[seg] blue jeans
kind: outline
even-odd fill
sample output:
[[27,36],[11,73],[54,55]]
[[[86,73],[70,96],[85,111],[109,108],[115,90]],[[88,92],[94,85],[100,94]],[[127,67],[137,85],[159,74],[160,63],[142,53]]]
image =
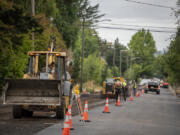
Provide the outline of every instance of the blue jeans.
[[135,97],[136,95],[136,88],[133,88],[134,94]]

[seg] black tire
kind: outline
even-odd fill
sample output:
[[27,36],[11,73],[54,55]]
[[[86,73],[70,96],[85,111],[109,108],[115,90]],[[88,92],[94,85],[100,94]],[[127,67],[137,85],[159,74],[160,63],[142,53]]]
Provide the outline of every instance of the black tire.
[[22,106],[18,105],[14,105],[13,108],[13,116],[16,120],[16,118],[21,118],[22,116]]
[[160,91],[155,92],[159,95],[160,93]]
[[62,103],[61,101],[61,106],[59,107],[57,107],[56,114],[56,118],[59,119],[64,119],[66,111],[64,104],[64,99]]
[[22,111],[22,115],[26,117],[32,117],[33,115],[33,111],[24,110],[24,108]]
[[148,93],[147,89],[146,91],[145,89],[145,93]]

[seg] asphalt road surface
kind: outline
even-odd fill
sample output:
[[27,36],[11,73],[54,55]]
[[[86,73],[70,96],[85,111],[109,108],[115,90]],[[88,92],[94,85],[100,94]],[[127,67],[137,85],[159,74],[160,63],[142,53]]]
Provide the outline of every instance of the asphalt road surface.
[[[134,101],[121,102],[121,106],[117,108],[114,104],[110,104],[110,109],[111,113],[107,114],[103,114],[104,106],[98,107],[94,109],[89,111],[89,119],[92,121],[83,125],[83,123],[79,121],[80,117],[76,116],[72,118],[72,123],[75,130],[71,131],[70,135],[180,135],[180,100],[176,97],[167,89],[161,89],[161,94],[157,95],[154,93],[149,93],[134,99]],[[63,123],[59,123],[61,124],[56,124],[45,129],[37,133],[36,135],[61,135],[62,131]]]

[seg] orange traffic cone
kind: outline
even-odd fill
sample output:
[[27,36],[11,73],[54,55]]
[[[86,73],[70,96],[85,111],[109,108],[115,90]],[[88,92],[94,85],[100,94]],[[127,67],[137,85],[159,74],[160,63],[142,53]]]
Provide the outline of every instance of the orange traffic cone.
[[131,94],[130,101],[133,101],[133,96],[131,91]]
[[64,127],[63,130],[62,135],[70,135],[69,121],[69,115],[67,111],[66,116],[64,123]]
[[118,99],[116,105],[116,106],[120,106],[120,95],[118,95]]
[[108,97],[106,99],[105,108],[103,112],[104,113],[110,113],[109,110],[109,108]]
[[72,118],[71,109],[71,105],[68,106],[68,110],[69,122],[69,126],[70,130],[74,130],[74,128],[72,128]]
[[83,120],[86,122],[90,122],[90,120],[88,120],[88,101],[86,99],[85,103],[83,116]]
[[139,92],[137,88],[136,97],[140,96],[139,95]]

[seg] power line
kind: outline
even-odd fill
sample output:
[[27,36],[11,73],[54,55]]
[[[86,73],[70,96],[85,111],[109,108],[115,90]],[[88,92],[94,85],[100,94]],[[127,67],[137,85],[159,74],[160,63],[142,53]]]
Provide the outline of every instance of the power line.
[[176,28],[168,27],[152,26],[148,25],[149,26],[141,25],[133,25],[125,24],[121,24],[117,23],[119,24],[115,23],[100,23],[103,24],[114,25],[118,25],[119,27],[119,25],[123,26],[127,26],[138,27],[142,28],[143,27],[153,28],[162,29],[167,29],[176,30]]
[[[95,26],[92,28],[100,28],[109,29],[122,30],[134,31],[138,31],[141,29],[134,28],[130,28],[120,27],[116,27],[102,26]],[[175,31],[159,30],[148,29],[152,32],[165,33],[175,33]]]
[[123,0],[125,1],[133,3],[147,5],[157,7],[165,8],[172,9],[176,9],[176,7],[172,7],[164,5],[156,4],[149,3],[143,2],[132,0]]

